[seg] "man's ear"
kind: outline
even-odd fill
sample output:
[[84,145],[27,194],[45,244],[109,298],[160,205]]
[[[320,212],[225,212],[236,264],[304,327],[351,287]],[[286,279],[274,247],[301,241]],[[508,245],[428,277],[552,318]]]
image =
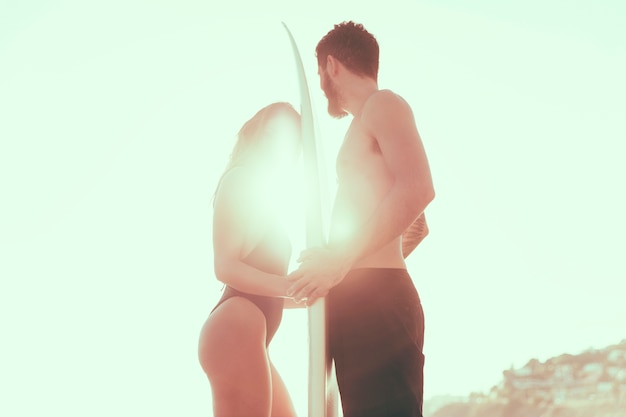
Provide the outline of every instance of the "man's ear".
[[334,78],[335,77],[336,77],[339,71],[340,63],[336,58],[331,55],[327,56],[326,70],[328,74]]

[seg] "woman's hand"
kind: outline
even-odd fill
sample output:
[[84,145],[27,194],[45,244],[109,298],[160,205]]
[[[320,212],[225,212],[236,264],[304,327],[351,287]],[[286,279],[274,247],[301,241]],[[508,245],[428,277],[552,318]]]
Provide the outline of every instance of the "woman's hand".
[[287,291],[287,296],[291,297],[297,302],[306,301],[306,305],[310,306],[319,298],[325,297],[330,289],[339,283],[345,276],[349,270],[350,264],[348,260],[335,251],[327,247],[319,247],[303,251],[297,261],[301,264],[297,270],[289,274],[287,278],[292,284]]

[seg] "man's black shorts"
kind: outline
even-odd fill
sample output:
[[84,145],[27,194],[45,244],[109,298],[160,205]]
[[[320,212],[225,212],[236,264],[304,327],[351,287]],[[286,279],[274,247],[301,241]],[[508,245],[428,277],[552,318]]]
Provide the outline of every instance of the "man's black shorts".
[[344,417],[422,417],[424,354],[423,356],[424,316],[420,300],[412,280],[405,269],[364,268],[352,270],[336,287],[332,288],[327,297],[329,340],[330,355],[334,361]]

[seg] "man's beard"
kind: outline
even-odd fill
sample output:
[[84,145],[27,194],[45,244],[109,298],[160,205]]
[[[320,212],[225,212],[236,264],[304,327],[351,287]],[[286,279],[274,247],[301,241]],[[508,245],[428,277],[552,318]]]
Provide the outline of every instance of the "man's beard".
[[340,119],[348,115],[348,113],[341,107],[339,94],[337,90],[336,86],[326,73],[322,80],[322,88],[328,101],[328,114],[335,118]]

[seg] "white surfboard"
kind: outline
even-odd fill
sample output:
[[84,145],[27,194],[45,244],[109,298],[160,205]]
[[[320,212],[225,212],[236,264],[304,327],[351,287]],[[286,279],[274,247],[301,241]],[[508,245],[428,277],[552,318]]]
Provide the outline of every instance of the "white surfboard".
[[[306,243],[307,247],[321,246],[325,244],[321,197],[324,184],[320,180],[320,171],[318,159],[318,147],[315,136],[315,128],[309,91],[302,60],[296,42],[287,25],[282,22],[289,37],[294,55],[298,75],[301,103],[301,108],[303,152],[306,176],[307,203],[306,228]],[[325,298],[321,298],[308,308],[309,354],[308,417],[337,417],[338,397],[335,382],[331,381],[332,375],[331,364],[328,355],[326,332]]]

